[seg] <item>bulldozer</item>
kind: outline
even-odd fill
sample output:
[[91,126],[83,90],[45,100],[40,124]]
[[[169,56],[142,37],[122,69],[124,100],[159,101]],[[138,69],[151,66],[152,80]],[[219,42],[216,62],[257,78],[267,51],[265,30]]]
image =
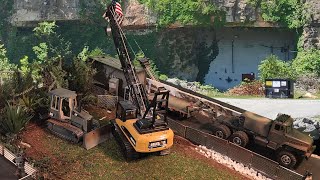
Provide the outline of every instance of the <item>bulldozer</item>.
[[60,137],[70,141],[76,143],[82,142],[84,148],[88,150],[107,140],[111,131],[111,126],[107,125],[100,127],[99,122],[92,117],[88,112],[82,109],[77,103],[77,95],[75,91],[68,90],[68,89],[59,88],[49,92],[50,97],[51,101],[49,111],[49,118],[47,121],[47,129],[56,135]]

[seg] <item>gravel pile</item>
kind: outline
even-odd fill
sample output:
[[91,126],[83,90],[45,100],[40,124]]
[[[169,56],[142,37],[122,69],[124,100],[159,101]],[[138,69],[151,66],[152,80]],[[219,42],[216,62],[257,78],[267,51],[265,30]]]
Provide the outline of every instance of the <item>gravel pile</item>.
[[318,140],[320,136],[319,134],[320,132],[320,123],[318,121],[306,118],[295,118],[293,123],[293,127],[296,129],[300,130],[300,131],[308,133],[314,140]]
[[196,147],[196,150],[208,158],[212,158],[213,159],[219,163],[224,165],[242,174],[250,177],[256,180],[271,180],[255,170],[233,160],[227,156],[221,154],[213,150],[212,150],[200,145],[199,147]]
[[196,92],[200,90],[199,85],[199,83],[195,82],[189,82],[175,78],[171,78],[166,80],[168,82],[182,87]]

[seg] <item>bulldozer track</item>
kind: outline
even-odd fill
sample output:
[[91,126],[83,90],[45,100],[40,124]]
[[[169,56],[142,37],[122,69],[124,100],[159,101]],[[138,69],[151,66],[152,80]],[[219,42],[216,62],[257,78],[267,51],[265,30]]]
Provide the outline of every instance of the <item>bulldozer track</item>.
[[[56,120],[51,119],[47,120],[47,129],[55,135],[64,139],[65,139],[74,143],[78,143],[80,141],[84,134],[84,132],[78,128],[75,127],[70,124],[57,121],[57,120]],[[56,127],[61,131],[65,131],[70,134],[68,135],[60,133],[54,130],[54,127]],[[51,128],[50,126],[51,124]]]

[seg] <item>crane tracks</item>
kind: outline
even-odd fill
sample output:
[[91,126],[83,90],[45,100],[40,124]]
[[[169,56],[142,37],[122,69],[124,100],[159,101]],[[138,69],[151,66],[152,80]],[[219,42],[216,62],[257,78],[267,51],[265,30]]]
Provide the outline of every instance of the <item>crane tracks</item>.
[[122,132],[119,126],[114,122],[113,121],[112,133],[115,139],[119,145],[125,158],[129,161],[137,159],[140,157],[140,153],[136,152],[135,150],[125,136]]

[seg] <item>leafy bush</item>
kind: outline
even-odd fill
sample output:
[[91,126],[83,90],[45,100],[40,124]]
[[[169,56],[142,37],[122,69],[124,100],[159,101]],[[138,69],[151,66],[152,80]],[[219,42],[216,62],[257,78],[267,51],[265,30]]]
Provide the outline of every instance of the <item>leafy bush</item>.
[[159,79],[165,81],[168,79],[168,76],[164,74],[160,74]]
[[0,127],[2,131],[2,133],[7,134],[7,133],[12,134],[16,134],[20,132],[25,126],[32,117],[26,112],[24,108],[18,105],[15,105],[7,104],[5,108],[4,107],[4,111],[0,118]]
[[88,94],[92,88],[93,84],[93,77],[96,73],[95,69],[92,68],[92,64],[88,62],[87,61],[90,53],[89,48],[90,47],[84,47],[83,49],[75,59],[74,57],[72,64],[70,68],[70,72],[69,81],[70,89],[75,90],[77,93]]
[[46,98],[42,97],[38,94],[33,94],[31,95],[23,95],[22,98],[19,99],[19,105],[24,108],[26,112],[31,114],[32,113],[36,112],[41,106],[45,106],[47,104],[46,102]]
[[[1,45],[0,43],[0,71],[10,71],[14,69],[15,69],[16,66],[15,65],[10,63],[8,58],[7,57],[7,51],[2,43]],[[2,73],[1,75],[3,76]]]
[[201,24],[212,24],[212,18],[214,18],[214,23],[222,24],[225,20],[225,12],[221,10],[216,6],[208,1],[204,0],[196,0],[198,1],[190,0],[160,0],[162,1],[156,0],[138,0],[142,3],[146,4],[150,8],[154,10],[158,15],[158,25],[162,26],[166,26],[174,23],[179,22],[185,25],[186,24],[200,25]]
[[260,77],[260,78],[263,82],[265,79],[272,78],[295,79],[295,72],[290,63],[289,62],[285,62],[281,60],[276,56],[275,55],[271,55],[261,62],[261,63],[258,68]]
[[140,61],[140,59],[147,58],[149,62],[151,70],[150,68],[150,70],[153,75],[157,78],[159,78],[160,75],[158,74],[160,73],[156,65],[153,60],[149,59],[146,56],[145,58],[145,54],[141,51],[139,51],[139,52],[135,54],[135,58],[133,62],[133,65],[136,67],[142,67]]
[[34,32],[36,36],[40,36],[38,37],[45,36],[49,36],[53,34],[55,34],[55,28],[57,28],[58,27],[55,22],[40,22],[38,26],[33,29]]
[[298,52],[297,56],[294,60],[292,65],[296,72],[301,75],[303,74],[310,73],[317,74],[315,75],[320,76],[320,50],[312,49],[308,50],[305,50]]
[[306,24],[308,24],[311,20],[311,14],[309,8],[310,10],[308,3],[304,3],[303,1],[297,0],[248,0],[248,1],[252,6],[256,7],[260,7],[261,9],[262,18],[266,21],[273,22],[277,22],[282,24],[290,28],[298,28],[302,27]]
[[210,85],[200,85],[200,91],[198,91],[198,92],[207,96],[212,97],[219,95],[220,95],[220,94],[219,90]]
[[92,50],[89,54],[89,57],[99,56],[106,55],[101,48],[96,47],[96,48]]

